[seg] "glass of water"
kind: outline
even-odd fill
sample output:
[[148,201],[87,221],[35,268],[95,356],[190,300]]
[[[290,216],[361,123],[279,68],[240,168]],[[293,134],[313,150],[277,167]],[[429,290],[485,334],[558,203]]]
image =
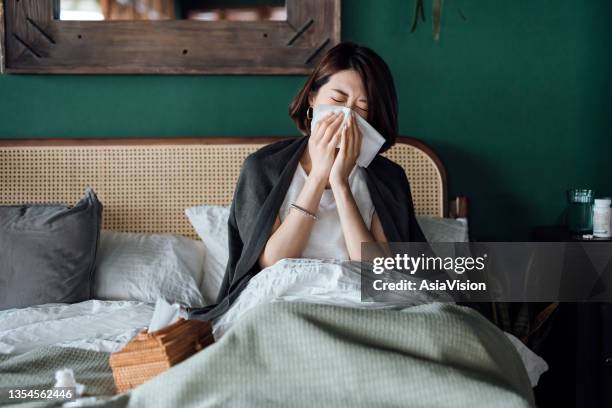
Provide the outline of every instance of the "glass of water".
[[567,191],[568,201],[569,202],[567,216],[567,222],[569,230],[573,233],[580,234],[592,233],[593,224],[592,226],[593,209],[594,191],[589,189],[572,189]]

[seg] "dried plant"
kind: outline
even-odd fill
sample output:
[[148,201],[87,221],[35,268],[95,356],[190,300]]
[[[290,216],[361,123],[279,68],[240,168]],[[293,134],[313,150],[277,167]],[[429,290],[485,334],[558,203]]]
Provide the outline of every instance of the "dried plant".
[[[443,0],[432,0],[432,32],[434,40],[438,41],[440,37],[441,18],[442,12],[442,4]],[[414,14],[411,28],[411,32],[415,32],[420,18],[425,23],[424,4],[424,0],[416,0]]]

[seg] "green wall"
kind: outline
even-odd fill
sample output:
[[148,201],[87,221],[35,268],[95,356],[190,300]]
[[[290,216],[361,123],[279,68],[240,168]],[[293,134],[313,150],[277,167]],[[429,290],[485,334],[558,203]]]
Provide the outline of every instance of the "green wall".
[[[446,0],[439,43],[431,38],[430,1],[426,0],[428,22],[411,35],[409,31],[414,0],[343,0],[342,37],[375,48],[391,66],[400,96],[400,133],[423,139],[439,153],[449,169],[450,195],[467,195],[471,198],[472,236],[480,240],[526,239],[531,225],[557,222],[565,206],[564,190],[573,186],[589,186],[604,195],[612,195],[612,173],[607,163],[612,157],[612,3],[608,0],[503,0]],[[30,76],[0,75],[0,138],[168,136],[281,135],[298,134],[287,115],[287,105],[304,80],[302,76]]]

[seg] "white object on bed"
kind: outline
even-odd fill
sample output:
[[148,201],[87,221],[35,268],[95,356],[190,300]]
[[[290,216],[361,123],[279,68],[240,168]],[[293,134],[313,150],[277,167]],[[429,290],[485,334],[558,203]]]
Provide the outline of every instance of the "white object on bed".
[[229,207],[221,206],[202,205],[185,209],[186,216],[205,246],[206,251],[206,255],[204,263],[204,275],[200,289],[206,304],[214,303],[218,294],[222,282],[229,256],[228,233],[228,229]]
[[44,346],[55,345],[73,347],[97,351],[113,352],[119,349],[149,323],[153,312],[153,304],[133,301],[112,301],[90,300],[74,304],[50,304],[0,311],[0,353],[9,353],[20,354]]
[[77,396],[81,396],[83,393],[86,387],[84,384],[77,383],[74,376],[74,371],[70,368],[63,368],[65,369],[56,370],[55,375],[56,383],[54,384],[54,388],[75,388],[75,392]]
[[106,300],[133,300],[154,303],[160,296],[171,303],[175,302],[188,306],[202,306],[204,302],[199,289],[202,280],[206,250],[201,242],[184,237],[167,234],[153,234],[118,232],[102,229],[96,262],[94,298]]
[[410,306],[429,303],[439,300],[434,292],[418,291],[406,291],[397,293],[390,302],[361,302],[361,265],[357,262],[329,259],[323,260],[307,258],[287,258],[279,261],[261,271],[252,278],[229,310],[213,323],[213,333],[215,338],[219,338],[226,332],[247,312],[261,304],[281,301],[326,304],[355,308],[372,309],[403,309]]
[[182,317],[186,319],[188,316],[186,312],[176,303],[170,304],[160,297],[156,303],[147,331],[150,333],[159,330],[172,324]]

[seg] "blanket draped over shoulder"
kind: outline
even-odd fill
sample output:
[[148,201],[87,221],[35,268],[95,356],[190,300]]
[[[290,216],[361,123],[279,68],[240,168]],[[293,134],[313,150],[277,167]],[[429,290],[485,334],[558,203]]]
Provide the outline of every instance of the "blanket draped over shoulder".
[[[308,136],[302,136],[297,138],[284,140],[267,145],[248,156],[242,166],[231,205],[228,225],[229,259],[220,291],[217,298],[217,303],[203,308],[188,308],[189,318],[207,320],[217,318],[228,310],[251,278],[261,270],[258,259],[268,240],[275,220],[286,194],[300,159],[308,143]],[[409,183],[402,167],[379,154],[365,170],[366,182],[375,209],[379,217],[388,242],[426,242],[425,237],[416,220]]]

